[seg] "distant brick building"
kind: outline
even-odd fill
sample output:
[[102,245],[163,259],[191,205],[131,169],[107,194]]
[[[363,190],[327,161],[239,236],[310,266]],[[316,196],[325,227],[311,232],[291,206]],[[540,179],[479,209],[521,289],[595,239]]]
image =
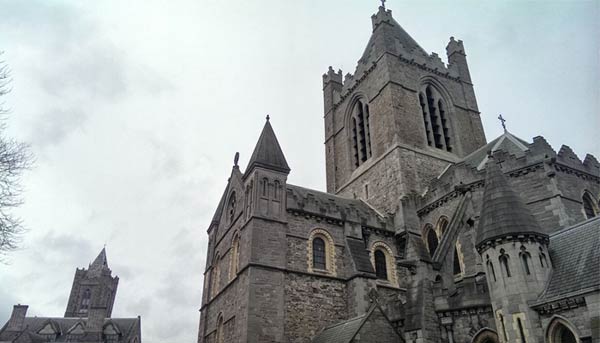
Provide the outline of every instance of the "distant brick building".
[[434,53],[428,54],[395,22],[390,11],[382,7],[372,16],[373,33],[353,75],[330,69],[323,77],[327,193],[288,184],[289,167],[268,119],[244,173],[236,163],[208,231],[209,239],[198,339],[200,343],[227,342],[500,342],[543,343],[600,342],[600,221],[599,217],[600,163],[590,154],[582,161],[565,145],[557,152],[540,136],[528,142],[507,132],[488,143],[485,138],[462,41],[451,38],[447,48],[448,66]]
[[118,277],[112,277],[112,273],[108,266],[105,248],[100,253],[87,269],[76,269],[74,280],[64,318],[58,317],[26,317],[28,305],[15,305],[9,321],[0,330],[0,342],[28,343],[47,342],[72,342],[141,343],[141,318],[112,318],[111,315],[118,283]]

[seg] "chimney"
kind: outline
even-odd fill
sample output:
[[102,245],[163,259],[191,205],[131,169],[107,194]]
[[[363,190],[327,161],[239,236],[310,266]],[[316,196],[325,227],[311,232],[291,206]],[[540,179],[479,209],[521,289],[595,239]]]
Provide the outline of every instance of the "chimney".
[[22,305],[18,304],[14,305],[12,313],[10,318],[7,324],[6,331],[22,331],[23,327],[24,320],[28,309],[28,305]]

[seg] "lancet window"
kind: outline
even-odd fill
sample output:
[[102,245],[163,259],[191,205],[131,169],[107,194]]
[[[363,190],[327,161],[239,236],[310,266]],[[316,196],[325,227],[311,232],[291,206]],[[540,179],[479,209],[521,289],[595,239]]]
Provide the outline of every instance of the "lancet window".
[[353,161],[355,167],[359,166],[370,158],[372,154],[371,146],[370,123],[370,114],[368,105],[359,100],[355,104],[352,111],[351,122],[351,129]]
[[430,146],[450,152],[453,150],[453,143],[451,138],[451,134],[447,109],[446,105],[444,100],[437,90],[430,85],[426,85],[419,94],[419,99],[425,128],[427,144]]

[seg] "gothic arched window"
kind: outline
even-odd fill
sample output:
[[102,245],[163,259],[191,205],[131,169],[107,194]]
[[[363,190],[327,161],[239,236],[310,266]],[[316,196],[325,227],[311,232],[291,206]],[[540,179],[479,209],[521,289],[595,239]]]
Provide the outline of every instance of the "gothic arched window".
[[91,291],[88,287],[88,289],[85,289],[82,295],[81,301],[80,312],[88,312],[90,306],[91,300]]
[[230,279],[232,279],[237,275],[239,268],[239,246],[240,244],[239,239],[239,235],[240,234],[236,233],[232,241],[231,253],[230,262]]
[[229,223],[232,223],[235,217],[237,204],[236,193],[234,192],[232,192],[230,196],[228,207],[228,215]]
[[388,278],[387,269],[387,265],[385,253],[382,250],[378,249],[374,252],[375,265],[375,269],[377,278],[387,280]]
[[324,240],[320,237],[315,237],[312,242],[313,252],[313,268],[322,270],[326,270],[326,251],[325,244]]
[[262,193],[261,193],[263,197],[268,197],[268,180],[267,178],[263,178],[261,185],[262,189]]
[[585,214],[588,219],[591,218],[595,217],[597,215],[595,207],[594,202],[591,196],[588,192],[585,192],[583,196],[583,206]]
[[220,279],[220,257],[219,253],[217,253],[213,261],[213,268],[211,272],[211,296],[214,297],[218,292],[219,283]]
[[548,265],[547,259],[545,254],[544,253],[542,248],[540,246],[539,251],[540,249],[539,258],[541,267],[546,268]]
[[509,256],[506,254],[504,249],[501,249],[500,251],[501,255],[499,256],[499,260],[501,267],[503,267],[504,272],[506,277],[511,277],[511,274],[509,264]]
[[570,323],[565,320],[561,318],[557,318],[552,321],[548,327],[547,342],[552,343],[579,343],[580,341],[577,337],[577,335],[574,331],[573,327]]
[[462,274],[462,268],[460,263],[458,251],[457,247],[456,246],[454,250],[454,254],[453,259],[454,257],[453,266],[453,274],[456,275]]
[[274,193],[273,197],[276,201],[279,197],[280,189],[280,183],[277,179],[275,182],[274,180]]
[[353,163],[355,167],[359,166],[370,158],[372,154],[371,147],[370,122],[369,120],[370,116],[368,105],[359,100],[357,100],[353,108],[351,114],[351,130]]
[[527,275],[530,275],[531,273],[529,263],[531,257],[530,253],[526,251],[525,247],[521,247],[521,251],[520,256],[523,267],[524,270]]
[[224,327],[223,318],[222,314],[220,314],[217,320],[216,337],[215,342],[218,343],[224,343]]
[[488,267],[489,274],[491,274],[494,281],[495,283],[497,280],[493,264],[489,257],[489,255],[487,255],[487,259],[486,263]]
[[426,85],[419,94],[419,100],[421,107],[426,135],[427,145],[451,152],[452,152],[452,145],[450,127],[448,120],[448,115],[444,100],[437,90],[430,85]]
[[523,324],[521,318],[517,318],[517,322],[520,336],[521,338],[521,343],[526,343],[526,336],[524,332],[524,329]]
[[438,245],[438,238],[436,234],[435,229],[434,231],[430,224],[427,228],[426,226],[425,235],[425,237],[428,249],[431,257],[433,257]]

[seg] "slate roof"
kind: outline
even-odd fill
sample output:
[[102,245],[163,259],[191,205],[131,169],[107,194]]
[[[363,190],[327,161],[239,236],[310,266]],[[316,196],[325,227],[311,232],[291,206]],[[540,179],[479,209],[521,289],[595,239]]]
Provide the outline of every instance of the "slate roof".
[[488,159],[488,152],[493,152],[501,150],[517,157],[524,156],[529,149],[529,143],[513,135],[506,130],[503,134],[465,157],[463,160],[465,164],[480,170],[484,169]]
[[367,226],[378,228],[385,229],[382,215],[363,201],[359,199],[353,199],[290,184],[287,184],[287,209],[316,214],[334,219],[357,222]]
[[287,173],[289,173],[290,169],[270,123],[268,116],[267,120],[248,164],[246,171],[246,173],[256,166],[262,167]]
[[[88,318],[73,318],[51,317],[24,317],[23,330],[19,331],[5,331],[6,326],[0,329],[0,341],[6,341],[10,342],[18,337],[20,343],[25,343],[48,342],[46,338],[38,333],[46,324],[50,323],[52,327],[58,330],[60,334],[54,341],[61,342],[73,341],[68,334],[69,330],[74,327],[77,323],[81,322],[85,324]],[[108,318],[104,319],[104,324],[112,323],[117,326],[122,335],[118,342],[127,342],[137,335],[139,340],[141,333],[138,329],[140,318]],[[98,341],[97,336],[92,337],[88,332],[78,336],[77,341],[85,342],[86,341]]]
[[486,168],[486,173],[485,186],[483,196],[482,207],[477,235],[477,246],[479,247],[488,242],[498,238],[510,235],[523,234],[530,234],[543,235],[541,228],[519,195],[513,191],[496,160],[489,157]]
[[369,254],[366,248],[363,240],[349,237],[346,238],[349,249],[350,254],[354,262],[357,271],[364,273],[375,273],[372,265],[370,259]]
[[553,272],[546,289],[536,303],[540,304],[592,291],[600,291],[600,217],[596,217],[557,232],[550,236],[549,252],[553,267]]
[[349,343],[356,335],[372,311],[364,314],[325,328],[313,339],[312,343]]
[[107,261],[106,250],[104,247],[99,254],[95,259],[89,266],[88,272],[92,273],[100,273],[104,270],[109,270]]

